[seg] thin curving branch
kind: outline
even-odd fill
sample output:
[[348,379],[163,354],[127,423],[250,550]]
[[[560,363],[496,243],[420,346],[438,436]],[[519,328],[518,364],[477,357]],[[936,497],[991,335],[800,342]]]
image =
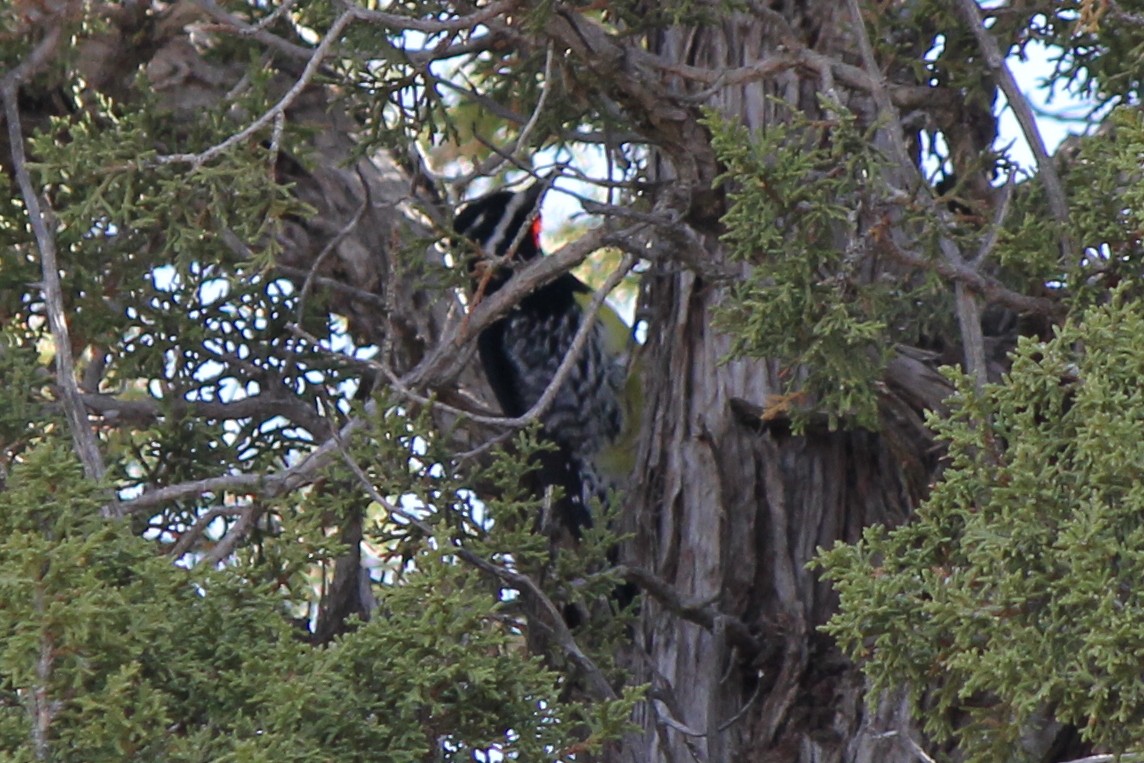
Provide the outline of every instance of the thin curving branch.
[[1010,289],[996,279],[979,272],[967,263],[946,258],[936,261],[909,251],[900,246],[882,228],[875,228],[870,234],[875,242],[885,252],[901,263],[914,268],[933,271],[954,282],[961,282],[983,296],[989,303],[1003,305],[1019,312],[1059,319],[1065,311],[1064,306],[1055,300],[1027,295]]
[[956,11],[974,35],[989,67],[998,78],[998,84],[1013,111],[1036,161],[1040,181],[1045,188],[1051,212],[1060,226],[1058,243],[1062,260],[1068,262],[1074,257],[1075,249],[1067,230],[1070,215],[1065,191],[1053,162],[1048,153],[1029,102],[1020,89],[995,40],[984,26],[976,0],[954,0]]
[[200,401],[172,400],[163,405],[152,399],[121,399],[113,395],[98,393],[81,393],[80,398],[87,411],[101,417],[104,425],[148,425],[169,415],[177,417],[189,414],[197,418],[218,420],[267,419],[280,416],[320,437],[328,436],[330,429],[314,409],[295,396],[284,392],[280,394],[265,393],[231,401]]
[[[97,438],[89,423],[77,383],[69,329],[64,307],[63,293],[54,232],[50,228],[50,209],[43,205],[29,175],[21,119],[17,99],[19,86],[47,61],[60,42],[61,29],[57,26],[47,30],[44,38],[21,64],[7,73],[0,82],[0,96],[7,125],[12,167],[40,256],[44,299],[54,345],[57,380],[61,390],[75,450],[83,465],[86,478],[99,481],[104,477],[105,467]],[[113,505],[104,509],[108,515],[119,514]]]
[[301,75],[283,96],[269,109],[258,117],[245,128],[219,143],[199,153],[185,153],[156,156],[152,161],[158,165],[181,164],[190,164],[192,169],[196,169],[217,157],[273,122],[300,96],[320,69],[331,49],[356,16],[353,10],[347,10],[335,19],[318,45],[313,51]]

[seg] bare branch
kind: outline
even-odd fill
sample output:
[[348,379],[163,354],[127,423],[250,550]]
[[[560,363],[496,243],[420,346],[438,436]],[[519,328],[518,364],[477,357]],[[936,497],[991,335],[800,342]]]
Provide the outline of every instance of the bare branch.
[[434,33],[468,31],[516,8],[518,0],[503,0],[499,2],[494,2],[468,15],[437,20],[419,19],[382,11],[372,10],[355,6],[349,12],[358,20],[378,24],[392,30],[417,31],[430,34]]
[[946,278],[962,282],[985,297],[989,303],[1007,306],[1019,312],[1055,318],[1060,318],[1064,311],[1062,304],[1048,298],[1031,296],[1010,290],[994,278],[980,273],[966,263],[947,259],[936,261],[908,251],[897,245],[890,236],[874,231],[874,240],[890,255],[903,264],[920,269],[931,269]]
[[959,281],[954,284],[955,303],[959,327],[962,340],[965,366],[966,372],[973,377],[976,390],[980,393],[984,392],[987,376],[986,357],[980,310],[977,298],[967,287],[963,281]]
[[1015,115],[1036,161],[1040,182],[1044,185],[1050,208],[1060,227],[1059,246],[1062,259],[1067,262],[1071,260],[1075,249],[1067,230],[1069,215],[1067,197],[1053,161],[1049,155],[1029,103],[1020,89],[995,40],[984,26],[976,0],[954,0],[956,10],[975,36],[984,56],[986,63],[998,78],[998,83]]
[[263,513],[265,509],[265,505],[259,502],[250,504],[242,509],[237,520],[215,546],[203,556],[201,563],[214,565],[220,563],[232,554],[238,543],[247,536]]
[[265,495],[275,495],[291,469],[273,478],[268,478],[258,474],[239,473],[201,479],[146,491],[138,497],[123,502],[119,505],[127,513],[137,513],[142,510],[193,496],[213,495],[218,496],[227,491],[249,494],[259,492]]
[[224,516],[240,516],[250,509],[248,507],[217,506],[211,509],[198,517],[192,527],[180,534],[176,541],[168,552],[169,556],[176,561],[190,550],[210,525],[217,519]]
[[334,44],[356,16],[353,10],[346,10],[335,20],[311,55],[301,75],[291,88],[268,110],[261,115],[245,128],[222,142],[196,154],[184,154],[161,155],[155,158],[154,162],[161,165],[188,163],[195,169],[212,160],[273,122],[299,97],[319,70],[324,60]]
[[717,617],[725,618],[723,625],[728,643],[747,655],[753,657],[763,652],[765,644],[757,639],[746,624],[741,621],[718,612],[711,607],[710,602],[685,602],[677,591],[669,583],[642,568],[619,565],[610,571],[631,583],[636,584],[670,612],[713,633]]
[[265,22],[273,18],[285,7],[289,6],[291,2],[284,3],[261,22],[257,25],[252,25],[222,9],[214,0],[197,0],[197,5],[224,27],[237,31],[241,36],[250,37],[267,46],[279,52],[301,60],[308,60],[312,55],[313,51],[303,46],[292,43],[270,32],[265,29]]
[[662,699],[653,699],[652,703],[658,718],[661,722],[673,729],[687,736],[701,738],[706,736],[706,733],[692,728],[675,719],[667,705]]
[[936,763],[935,759],[927,753],[915,739],[909,734],[903,734],[902,738],[906,745],[922,763]]
[[762,692],[764,684],[763,678],[764,674],[761,669],[756,672],[756,686],[752,695],[744,705],[730,718],[719,725],[718,729],[720,732],[725,731],[744,717],[745,715],[758,699]]
[[[57,381],[63,394],[63,400],[75,449],[83,465],[86,478],[93,480],[102,480],[105,469],[97,438],[88,421],[77,384],[74,359],[64,303],[54,232],[50,230],[49,219],[50,210],[42,205],[27,169],[23,132],[17,99],[19,85],[48,59],[59,43],[61,32],[59,26],[52,26],[44,38],[21,64],[7,73],[0,82],[0,94],[6,121],[12,164],[28,219],[40,253],[43,295],[54,345]],[[104,509],[109,515],[118,513],[112,505]]]
[[1000,236],[1014,194],[1016,173],[1012,171],[1008,175],[1006,183],[1002,190],[989,231],[980,246],[978,252],[969,264],[976,269],[980,268],[988,259],[995,248]]
[[327,437],[329,432],[325,422],[313,409],[296,396],[284,394],[278,395],[267,393],[231,401],[202,401],[170,400],[164,405],[154,399],[125,400],[107,394],[81,393],[81,401],[87,410],[102,417],[105,424],[115,425],[120,423],[147,424],[160,419],[169,414],[175,416],[189,414],[198,418],[222,420],[251,419],[264,419],[281,416],[306,429],[317,437]]

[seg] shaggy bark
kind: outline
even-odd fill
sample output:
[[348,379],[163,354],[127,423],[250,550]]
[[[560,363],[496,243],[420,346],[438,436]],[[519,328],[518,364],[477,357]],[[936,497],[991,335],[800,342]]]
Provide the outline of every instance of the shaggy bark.
[[[723,627],[707,628],[670,616],[656,599],[645,602],[637,644],[647,655],[638,663],[643,679],[672,700],[647,707],[638,760],[688,761],[696,754],[709,761],[913,761],[900,702],[886,703],[872,718],[863,710],[864,688],[860,674],[817,630],[836,607],[835,595],[806,566],[818,547],[854,540],[869,523],[899,524],[911,513],[933,471],[920,410],[935,406],[949,388],[924,362],[904,354],[894,362],[883,404],[884,432],[811,430],[796,438],[749,415],[784,390],[775,361],[741,359],[723,364],[731,343],[712,326],[713,313],[727,294],[721,284],[663,265],[647,275],[644,302],[652,329],[645,355],[648,422],[640,455],[640,484],[632,490],[635,540],[629,549],[632,562],[653,572],[686,599],[709,602],[726,618],[746,624],[767,647],[755,655],[727,645]],[[718,24],[670,29],[653,38],[652,51],[680,66],[733,71],[775,54],[791,33],[810,50],[843,62],[855,59],[845,4],[812,1],[791,4],[781,20],[776,13],[728,17]],[[769,95],[819,118],[823,79],[791,69],[768,80],[715,88],[705,101],[757,131],[781,118]],[[688,220],[704,250],[697,257],[711,263],[725,263],[717,227],[693,216]],[[876,112],[870,95],[842,94],[848,108],[867,118]],[[668,148],[658,154],[661,179],[677,175],[677,159]]]

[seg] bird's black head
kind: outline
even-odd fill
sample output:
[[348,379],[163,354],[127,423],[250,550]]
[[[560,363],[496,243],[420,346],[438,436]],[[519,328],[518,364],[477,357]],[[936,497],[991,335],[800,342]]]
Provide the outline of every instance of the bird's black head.
[[454,230],[475,243],[488,255],[502,257],[513,251],[513,259],[526,262],[540,255],[540,219],[538,204],[548,184],[544,182],[538,182],[520,192],[501,190],[468,203],[459,209],[454,219]]

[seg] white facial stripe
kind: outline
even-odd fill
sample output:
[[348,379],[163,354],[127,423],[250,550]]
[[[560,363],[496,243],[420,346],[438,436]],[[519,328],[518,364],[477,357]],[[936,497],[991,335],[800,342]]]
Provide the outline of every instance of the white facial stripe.
[[489,250],[499,253],[501,243],[511,244],[512,240],[505,241],[508,227],[514,219],[521,206],[528,202],[529,193],[516,193],[509,201],[497,226],[486,245]]
[[479,230],[483,223],[488,212],[487,210],[482,210],[464,232],[466,233],[473,231]]

